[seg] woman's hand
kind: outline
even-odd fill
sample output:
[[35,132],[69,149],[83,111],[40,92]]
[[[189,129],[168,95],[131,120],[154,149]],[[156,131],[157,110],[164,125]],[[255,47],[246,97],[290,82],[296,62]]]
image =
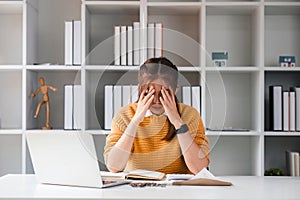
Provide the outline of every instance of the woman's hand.
[[160,102],[161,102],[168,117],[170,121],[174,126],[176,129],[180,128],[180,127],[183,123],[178,112],[175,99],[175,95],[172,89],[168,90],[164,87],[163,86],[161,90],[162,96],[161,98],[160,96]]
[[148,88],[150,89],[147,88],[143,89],[143,90],[139,98],[138,103],[137,109],[135,114],[132,120],[137,125],[141,122],[143,121],[144,117],[152,102],[154,98],[154,94],[155,90],[153,87]]

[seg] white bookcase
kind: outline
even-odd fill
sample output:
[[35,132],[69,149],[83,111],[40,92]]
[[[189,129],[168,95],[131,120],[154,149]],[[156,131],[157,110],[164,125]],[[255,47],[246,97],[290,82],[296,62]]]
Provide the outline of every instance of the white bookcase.
[[[0,151],[0,176],[9,173],[33,173],[32,165],[25,138],[26,132],[43,132],[40,128],[45,122],[45,112],[43,108],[38,119],[32,118],[41,95],[32,99],[31,94],[39,86],[38,77],[43,76],[47,84],[58,88],[57,92],[50,91],[51,125],[55,128],[49,131],[55,133],[63,131],[63,85],[75,83],[83,85],[82,98],[83,106],[82,131],[94,134],[101,170],[106,169],[103,160],[103,148],[108,130],[104,130],[104,84],[137,84],[138,66],[113,66],[114,26],[131,25],[135,22],[140,22],[141,27],[146,27],[148,23],[162,22],[163,26],[163,55],[172,60],[180,69],[179,85],[202,85],[202,117],[206,127],[214,128],[222,126],[240,129],[247,129],[251,131],[206,131],[211,143],[211,159],[210,170],[217,175],[248,175],[263,176],[265,170],[271,167],[285,169],[285,150],[291,149],[300,151],[300,132],[270,132],[269,101],[269,85],[280,84],[284,89],[300,85],[300,68],[299,64],[300,54],[300,0],[187,0],[183,1],[175,0],[106,1],[74,0],[33,0],[0,1]],[[82,20],[82,66],[64,66],[64,23],[68,20]],[[228,67],[218,68],[213,67],[210,57],[212,51],[229,51]],[[283,54],[296,56],[296,68],[278,68],[278,56]],[[145,33],[141,32],[141,49],[147,44]],[[52,65],[35,65],[48,63]],[[181,90],[178,95],[180,100]]]

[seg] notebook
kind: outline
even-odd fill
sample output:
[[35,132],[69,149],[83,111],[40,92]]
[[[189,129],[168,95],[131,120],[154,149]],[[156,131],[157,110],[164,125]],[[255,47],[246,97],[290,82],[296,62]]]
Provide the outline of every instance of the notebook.
[[114,186],[129,183],[125,180],[107,179],[104,180],[101,176],[93,138],[89,133],[69,133],[65,132],[57,133],[52,132],[48,133],[42,132],[44,133],[27,133],[26,138],[35,173],[37,179],[40,183],[47,184],[64,185],[88,187],[101,188]]

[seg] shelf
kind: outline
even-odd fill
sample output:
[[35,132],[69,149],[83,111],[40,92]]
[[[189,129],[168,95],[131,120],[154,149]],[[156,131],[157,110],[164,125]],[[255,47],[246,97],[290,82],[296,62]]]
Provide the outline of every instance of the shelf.
[[89,133],[93,135],[104,135],[105,136],[110,134],[112,132],[109,130],[87,130],[84,132]]
[[255,131],[251,130],[249,131],[206,131],[206,135],[209,137],[210,136],[221,136],[219,137],[224,136],[259,136],[261,135],[260,132]]
[[69,71],[69,70],[73,71],[80,70],[81,68],[81,66],[73,66],[57,65],[48,65],[50,66],[46,65],[28,65],[27,64],[26,69],[30,70],[41,71],[55,71],[55,70],[59,71],[64,70]]
[[259,68],[257,67],[253,67],[249,66],[251,67],[244,66],[246,67],[242,66],[244,67],[206,67],[206,69],[205,70],[209,72],[214,72],[218,71],[223,72],[247,72],[245,73],[250,72],[258,72],[259,70]]
[[0,135],[21,135],[22,134],[22,130],[20,129],[0,129]]
[[266,6],[265,9],[265,62],[265,66],[278,66],[279,55],[290,55],[296,57],[296,63],[300,56],[299,46],[300,36],[300,30],[299,26],[295,25],[295,22],[298,22],[300,19],[300,2],[296,4],[287,4],[288,6],[277,5],[271,6]]
[[39,0],[34,4],[29,2],[27,8],[28,17],[27,44],[28,42],[27,50],[29,54],[26,60],[26,64],[30,65],[34,63],[54,63],[60,65],[64,65],[64,43],[65,21],[74,20],[81,20],[81,0]]
[[160,22],[163,26],[163,55],[171,60],[178,65],[187,66],[200,66],[200,58],[201,29],[201,4],[193,3],[189,3],[184,6],[178,3],[163,3],[161,6],[161,3],[149,3],[148,10],[148,16],[147,23],[155,23]]
[[0,61],[0,65],[22,65],[22,46],[23,46],[22,42],[23,24],[22,26],[23,18],[23,3],[20,1],[0,1],[0,25],[1,29],[0,36],[0,56],[1,54]]
[[267,71],[285,71],[283,72],[288,71],[286,72],[293,71],[291,72],[296,71],[298,71],[296,72],[300,71],[300,67],[282,67],[277,66],[273,67],[265,67],[264,70]]
[[56,129],[49,130],[33,129],[29,129],[31,130],[27,130],[26,129],[25,134],[30,133],[52,133],[50,134],[54,133],[53,134],[65,132],[67,133],[74,134],[82,133],[84,131],[78,130],[72,130]]
[[48,70],[44,70],[28,69],[26,75],[26,125],[27,129],[36,129],[45,125],[45,106],[41,107],[40,113],[37,119],[33,118],[38,104],[42,99],[42,94],[40,93],[34,98],[31,97],[31,94],[35,92],[40,85],[39,80],[40,77],[44,77],[46,85],[49,85],[58,88],[57,92],[53,92],[52,90],[49,90],[50,106],[50,125],[55,129],[63,129],[63,125],[64,119],[63,120],[64,104],[64,84],[81,84],[81,70],[64,70],[64,67],[63,70],[53,70],[55,69]]
[[114,43],[114,27],[123,25],[124,26],[132,26],[134,22],[140,22],[139,10],[140,12],[139,2],[131,1],[126,1],[124,2],[115,3],[107,2],[88,2],[84,11],[85,15],[84,20],[86,33],[85,56],[85,63],[88,65],[111,65],[114,61],[114,49],[113,51]]
[[227,3],[223,5],[215,4],[208,5],[206,9],[206,52],[206,66],[214,66],[211,57],[212,52],[224,51],[228,51],[228,58],[227,65],[236,67],[245,66],[260,66],[260,42],[263,39],[260,33],[261,29],[261,15],[259,3],[252,2],[243,4],[237,3],[233,3],[231,4]]
[[268,131],[263,135],[268,136],[300,136],[300,132],[272,132]]
[[0,12],[1,16],[3,14],[22,14],[23,10],[23,1],[0,1]]

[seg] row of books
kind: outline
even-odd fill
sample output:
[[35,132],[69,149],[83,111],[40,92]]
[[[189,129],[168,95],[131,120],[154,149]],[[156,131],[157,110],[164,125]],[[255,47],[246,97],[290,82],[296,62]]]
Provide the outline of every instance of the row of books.
[[300,176],[300,159],[299,152],[291,151],[286,151],[286,165],[287,175],[292,176]]
[[270,118],[271,130],[276,131],[300,131],[300,87],[291,87],[289,91],[283,91],[283,87],[280,85],[273,85],[269,87],[270,103]]
[[64,129],[67,130],[81,130],[81,121],[82,111],[81,113],[82,99],[82,86],[80,85],[66,84],[68,85],[64,85]]
[[73,21],[65,21],[65,65],[81,65],[81,21],[71,20]]
[[[136,85],[105,85],[104,88],[104,114],[105,112],[104,121],[104,129],[111,129],[111,126],[112,120],[117,111],[122,107],[129,104],[130,103],[136,102],[138,99],[138,86]],[[182,103],[192,106],[196,109],[197,109],[200,114],[201,112],[201,86],[197,85],[193,86],[183,86],[181,87],[182,91]]]
[[[133,22],[133,26],[114,26],[114,64],[117,65],[131,66],[135,65],[135,66],[139,65],[143,62],[145,58],[160,57],[162,56],[162,40],[163,34],[162,23],[149,23],[145,30],[140,28],[140,22]],[[147,45],[142,48],[141,41],[142,43],[141,36],[143,30],[146,36],[147,40]]]

